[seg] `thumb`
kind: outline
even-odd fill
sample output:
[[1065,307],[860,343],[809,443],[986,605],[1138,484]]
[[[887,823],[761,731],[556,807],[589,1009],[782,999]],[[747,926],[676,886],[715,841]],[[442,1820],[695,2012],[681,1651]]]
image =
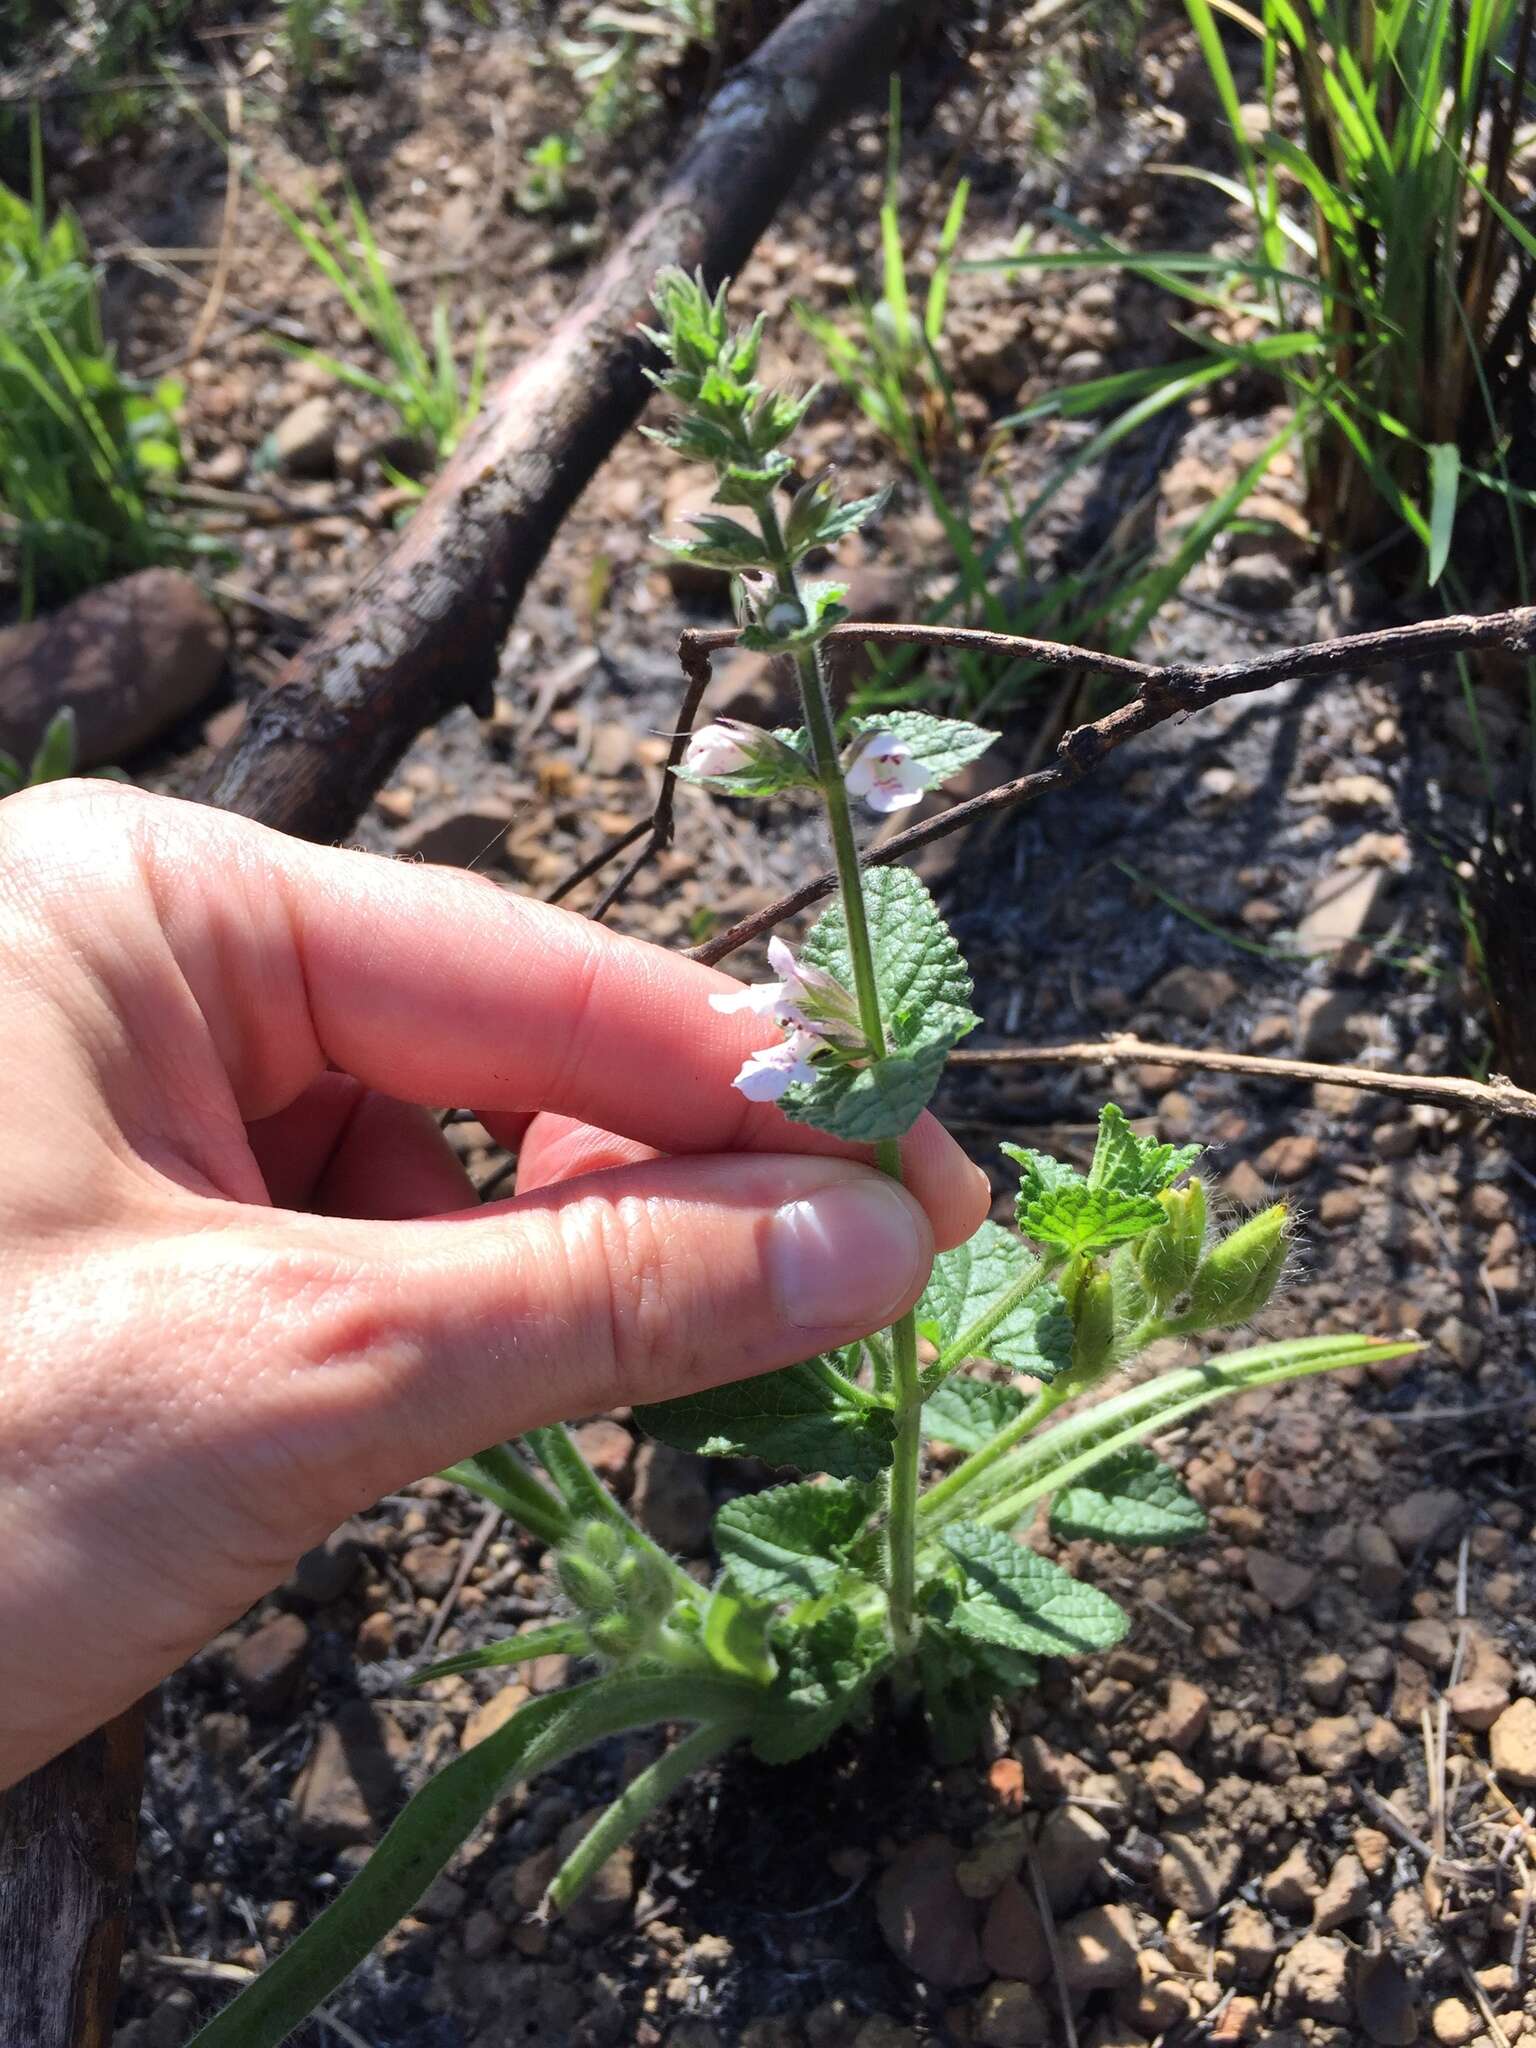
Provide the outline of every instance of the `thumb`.
[[[926,1212],[897,1183],[857,1163],[824,1156],[739,1154],[658,1160],[593,1173],[475,1212],[409,1223],[328,1223],[315,1244],[332,1284],[305,1292],[301,1351],[326,1360],[312,1404],[282,1333],[294,1316],[265,1317],[277,1351],[246,1393],[317,1479],[321,1459],[349,1472],[357,1494],[371,1497],[538,1424],[671,1397],[794,1363],[883,1327],[916,1303],[934,1256]],[[282,1265],[289,1279],[303,1272],[290,1239]]]

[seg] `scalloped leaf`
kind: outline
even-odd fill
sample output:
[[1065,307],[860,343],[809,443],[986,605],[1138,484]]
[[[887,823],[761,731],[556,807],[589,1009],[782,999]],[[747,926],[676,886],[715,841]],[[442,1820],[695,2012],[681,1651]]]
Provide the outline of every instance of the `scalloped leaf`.
[[[920,1333],[942,1351],[974,1327],[1036,1262],[1013,1232],[987,1220],[967,1242],[937,1256],[916,1313]],[[1057,1287],[1043,1281],[994,1327],[976,1354],[1047,1381],[1071,1363],[1072,1321]]]
[[1049,1514],[1052,1532],[1066,1538],[1089,1538],[1129,1548],[1152,1545],[1173,1546],[1195,1540],[1208,1527],[1206,1512],[1174,1472],[1144,1446],[1133,1446],[1106,1458],[1056,1494]]
[[676,1448],[708,1456],[754,1456],[771,1465],[787,1465],[840,1478],[870,1479],[889,1466],[894,1423],[889,1410],[865,1407],[837,1393],[814,1369],[820,1361],[809,1362],[658,1403],[636,1407],[635,1419],[647,1433]]
[[1089,1254],[1141,1236],[1151,1228],[1166,1226],[1167,1215],[1154,1197],[1122,1194],[1080,1182],[1047,1190],[1026,1205],[1021,1201],[1019,1227],[1034,1241],[1070,1256]]
[[885,713],[860,716],[851,721],[849,730],[857,737],[887,732],[906,745],[928,773],[934,784],[942,783],[985,752],[1000,735],[965,720],[940,718],[923,712],[897,709]]
[[958,1375],[946,1379],[929,1395],[922,1408],[921,1427],[927,1437],[969,1453],[980,1449],[1024,1408],[1024,1396],[1006,1383],[987,1382]]
[[869,1488],[858,1482],[842,1480],[817,1484],[804,1482],[740,1497],[721,1509],[714,1524],[715,1542],[731,1584],[749,1601],[772,1603],[807,1600],[829,1590],[847,1571],[846,1551],[864,1529],[873,1499]]
[[960,1521],[943,1528],[941,1537],[964,1573],[964,1589],[950,1624],[965,1634],[1034,1655],[1076,1655],[1111,1646],[1125,1635],[1130,1621],[1116,1602],[1010,1537],[977,1523]]

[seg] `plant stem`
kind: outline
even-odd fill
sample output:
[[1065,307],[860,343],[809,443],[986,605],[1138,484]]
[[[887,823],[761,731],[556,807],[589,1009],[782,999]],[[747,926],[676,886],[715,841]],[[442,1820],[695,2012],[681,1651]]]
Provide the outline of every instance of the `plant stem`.
[[926,1518],[970,1490],[993,1466],[1026,1437],[1068,1396],[1059,1385],[1044,1387],[1026,1407],[988,1442],[924,1495],[919,1508],[920,1515]]
[[[832,838],[860,1021],[871,1057],[884,1058],[887,1046],[863,889],[863,878],[839,753],[824,667],[818,648],[797,654],[797,671],[804,715]],[[887,1502],[886,1576],[891,1636],[897,1659],[896,1683],[899,1693],[911,1684],[907,1667],[915,1640],[915,1553],[922,1394],[918,1372],[915,1316],[910,1311],[892,1327],[893,1387],[897,1424]],[[801,604],[797,578],[770,499],[765,497],[756,508],[781,598]],[[902,1177],[899,1140],[890,1137],[875,1144],[878,1169],[899,1183]]]
[[921,1386],[925,1398],[968,1358],[984,1355],[983,1347],[995,1331],[1018,1306],[1053,1274],[1062,1261],[1041,1258],[1028,1265],[1017,1280],[989,1308],[958,1335],[922,1373]]

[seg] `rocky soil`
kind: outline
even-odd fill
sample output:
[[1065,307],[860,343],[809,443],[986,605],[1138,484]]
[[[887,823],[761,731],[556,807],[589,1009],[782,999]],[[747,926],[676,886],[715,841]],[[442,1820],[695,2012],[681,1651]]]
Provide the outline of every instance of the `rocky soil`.
[[[995,1723],[984,1756],[940,1771],[913,1730],[881,1724],[786,1772],[730,1759],[615,1859],[563,1923],[532,1914],[562,1844],[655,1746],[617,1741],[511,1796],[306,2038],[396,2047],[876,2048],[1240,2043],[1494,2048],[1536,2036],[1536,1562],[1530,1237],[1536,1181],[1497,1127],[1373,1094],[1140,1067],[954,1070],[938,1105],[984,1163],[1005,1136],[1081,1157],[1105,1093],[1170,1136],[1204,1139],[1223,1199],[1240,1210],[1284,1192],[1298,1207],[1296,1274],[1267,1328],[1418,1334],[1423,1350],[1379,1371],[1246,1398],[1159,1444],[1211,1512],[1211,1536],[1189,1551],[1135,1557],[1030,1537],[1118,1593],[1136,1617],[1125,1646],[1051,1676]],[[1393,674],[1235,702],[1127,751],[1080,791],[938,849],[926,864],[974,963],[985,1043],[1091,1038],[1109,1032],[1434,1072],[1467,1072],[1486,1049],[1456,898],[1481,799],[1466,710],[1446,677]],[[412,1686],[420,1661],[540,1621],[553,1599],[538,1551],[443,1481],[429,1479],[359,1518],[164,1688],[155,1717],[137,1911],[117,2048],[169,2048],[326,1902],[430,1770],[486,1734],[525,1694],[484,1676]],[[686,485],[638,438],[619,449],[569,521],[509,640],[491,719],[459,713],[413,748],[355,835],[375,851],[480,867],[536,893],[653,802],[675,699],[674,635],[720,600],[661,571],[647,535],[682,511]],[[185,789],[304,634],[376,559],[401,508],[388,421],[257,332],[250,311],[355,352],[359,339],[248,190],[221,317],[184,374],[193,474],[221,503],[235,558],[217,579],[235,647],[218,694],[171,704],[158,747],[127,762],[144,781]],[[525,144],[572,118],[569,86],[533,62],[543,29],[442,33],[322,108],[421,312],[447,290],[467,349],[483,322],[494,370],[540,339],[587,261],[642,201],[673,139],[661,117],[585,169],[591,208],[562,226],[510,205]],[[1117,233],[1203,244],[1231,228],[1197,187],[1142,175],[1148,161],[1220,163],[1219,121],[1188,40],[1170,16],[1064,158],[1039,157],[1040,77],[1020,22],[938,45],[908,81],[910,220],[933,231],[959,174],[975,179],[966,250],[995,254],[1050,201]],[[1089,277],[958,277],[948,335],[960,434],[934,457],[948,485],[970,474],[991,423],[1051,384],[1180,350],[1149,287]],[[1147,635],[1156,657],[1221,658],[1383,617],[1378,592],[1316,573],[1292,461],[1282,457],[1253,532],[1232,540]],[[874,277],[884,124],[862,118],[829,147],[742,274],[742,301],[770,315],[775,368],[807,379],[823,368],[790,312],[796,296],[833,313]],[[1064,574],[1117,524],[1154,538],[1211,501],[1274,429],[1274,392],[1232,389],[1202,402],[1058,501],[1029,572]],[[780,892],[818,852],[800,814],[744,814],[682,790],[678,844],[640,880],[615,920],[662,943],[685,943]],[[77,159],[73,189],[96,245],[216,242],[224,160],[189,128]],[[639,1443],[622,1414],[582,1425],[588,1454],[661,1541],[707,1572],[712,1508],[767,1475]],[[861,616],[904,615],[951,576],[942,526],[903,479],[854,575]],[[117,262],[112,307],[130,364],[164,367],[184,346],[203,291]],[[262,173],[291,197],[336,180],[313,99],[250,128]],[[892,473],[874,429],[835,388],[812,409],[804,453],[866,486]],[[1007,491],[1027,495],[1080,430],[1057,424],[1004,440],[972,509],[984,527]],[[1015,771],[1087,699],[992,703],[1006,736],[983,779]],[[1472,679],[1497,774],[1515,759],[1518,681],[1487,664]],[[745,656],[723,665],[717,708],[772,715],[777,678]],[[469,1118],[451,1129],[482,1186],[503,1185],[510,1165]],[[564,1682],[563,1658],[523,1674],[536,1692]]]

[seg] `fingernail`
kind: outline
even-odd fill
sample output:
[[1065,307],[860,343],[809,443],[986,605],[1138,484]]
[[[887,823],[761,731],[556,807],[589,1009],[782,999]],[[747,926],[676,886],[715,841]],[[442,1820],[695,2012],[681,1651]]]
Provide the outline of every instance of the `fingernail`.
[[872,1175],[828,1186],[777,1211],[768,1229],[767,1268],[784,1318],[801,1329],[853,1328],[874,1329],[888,1320],[925,1273],[930,1255],[912,1202],[895,1185]]

